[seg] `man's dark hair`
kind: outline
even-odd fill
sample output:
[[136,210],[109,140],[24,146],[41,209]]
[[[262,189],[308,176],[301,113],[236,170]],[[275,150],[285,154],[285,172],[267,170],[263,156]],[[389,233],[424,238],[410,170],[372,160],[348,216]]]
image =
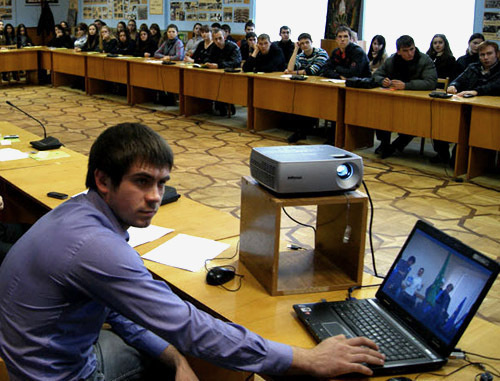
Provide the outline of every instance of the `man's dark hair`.
[[255,32],[248,32],[247,34],[246,32],[245,39],[248,40],[248,39],[253,37],[257,38],[257,36]]
[[298,41],[300,41],[302,39],[309,39],[312,43],[312,39],[310,34],[308,33],[301,33],[298,37]]
[[217,22],[213,22],[215,23],[211,24],[211,28],[215,28],[222,29],[221,24]]
[[255,29],[255,25],[252,20],[250,20],[246,22],[244,28],[245,30],[248,27],[254,27]]
[[225,31],[229,34],[231,33],[231,27],[227,24],[223,24],[221,27],[221,29]]
[[157,133],[149,127],[139,123],[121,123],[107,129],[96,139],[91,148],[89,156],[88,169],[86,180],[86,186],[91,189],[97,190],[97,186],[95,180],[95,170],[99,169],[109,176],[114,187],[119,187],[123,177],[135,163],[145,163],[157,167],[167,167],[171,169],[173,165],[173,152],[165,140]]
[[416,261],[416,260],[415,256],[410,256],[407,261],[410,262],[408,261],[412,261],[414,264]]
[[484,41],[485,41],[485,38],[483,34],[481,33],[473,33],[470,37],[468,41],[468,43],[469,43],[475,39],[480,39]]
[[402,48],[408,48],[415,45],[414,41],[412,37],[408,35],[403,35],[397,39],[396,42],[396,46],[397,50],[400,50]]
[[210,28],[206,23],[205,25],[201,25],[200,30],[200,32],[202,32],[206,33],[212,30]]
[[348,27],[344,25],[340,25],[336,30],[335,35],[336,36],[341,32],[347,32],[350,39],[352,38],[352,30]]
[[270,36],[268,34],[262,33],[264,34],[260,34],[257,39],[259,40],[257,41],[266,40],[270,41]]
[[281,26],[279,31],[280,35],[282,31],[285,30],[289,30],[291,33],[291,31],[290,27],[289,27],[285,25],[283,26]]
[[216,33],[221,32],[221,29],[219,28],[213,28],[212,31],[212,35],[213,37]]

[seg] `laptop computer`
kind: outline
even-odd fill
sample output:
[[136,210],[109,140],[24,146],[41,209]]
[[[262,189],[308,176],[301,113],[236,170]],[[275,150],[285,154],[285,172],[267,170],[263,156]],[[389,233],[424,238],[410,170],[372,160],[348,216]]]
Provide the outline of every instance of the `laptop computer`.
[[[423,221],[418,220],[373,299],[352,300],[293,305],[294,310],[301,321],[318,341],[341,333],[349,337],[366,336],[375,341],[386,355],[386,361],[384,367],[373,367],[374,375],[419,372],[434,370],[444,365],[496,278],[500,267],[497,262],[485,256]],[[376,322],[382,327],[369,327]],[[389,329],[390,333],[380,331]]]

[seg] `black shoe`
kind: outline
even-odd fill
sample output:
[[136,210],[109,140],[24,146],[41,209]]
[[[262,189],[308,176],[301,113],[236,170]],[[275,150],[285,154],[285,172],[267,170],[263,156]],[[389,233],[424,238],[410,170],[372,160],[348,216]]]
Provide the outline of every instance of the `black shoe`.
[[302,139],[305,139],[306,137],[306,136],[303,132],[297,131],[295,132],[287,138],[288,143],[294,143]]
[[375,154],[381,154],[389,145],[386,143],[382,143],[374,150]]
[[230,106],[231,115],[235,115],[236,111],[235,107],[232,103]]
[[449,163],[450,159],[450,155],[448,151],[442,151],[444,152],[440,152],[436,155],[430,159],[430,162],[434,164],[443,163]]
[[381,158],[384,159],[389,157],[393,155],[396,150],[397,149],[392,146],[393,145],[389,145],[384,147],[381,149]]

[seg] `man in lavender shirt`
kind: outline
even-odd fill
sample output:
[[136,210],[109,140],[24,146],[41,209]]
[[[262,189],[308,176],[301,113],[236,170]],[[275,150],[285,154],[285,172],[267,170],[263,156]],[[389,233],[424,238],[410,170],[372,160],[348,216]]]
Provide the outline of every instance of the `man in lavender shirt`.
[[[347,339],[343,337],[330,338],[311,349],[298,348],[267,340],[239,325],[223,322],[201,311],[175,295],[166,283],[153,279],[137,253],[127,243],[129,226],[147,227],[157,211],[173,165],[173,154],[166,142],[150,128],[140,124],[125,123],[106,129],[91,147],[86,184],[90,189],[88,193],[71,199],[45,215],[14,245],[0,268],[0,355],[6,364],[11,380],[119,380],[157,379],[149,373],[155,368],[147,365],[162,362],[174,372],[176,380],[198,380],[182,353],[188,353],[224,367],[268,374],[309,374],[320,377],[331,377],[342,373],[357,372],[369,375],[372,371],[361,363],[383,365],[383,357],[374,343],[365,338]],[[111,329],[102,329],[103,323],[109,323]]]

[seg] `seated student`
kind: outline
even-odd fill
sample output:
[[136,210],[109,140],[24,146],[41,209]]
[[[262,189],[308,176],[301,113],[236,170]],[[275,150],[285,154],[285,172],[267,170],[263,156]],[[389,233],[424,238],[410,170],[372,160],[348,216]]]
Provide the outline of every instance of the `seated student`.
[[451,82],[447,90],[450,93],[462,97],[466,95],[477,96],[485,95],[500,96],[500,75],[499,48],[497,43],[493,41],[488,40],[481,43],[478,48],[480,62],[470,64],[464,72]]
[[381,35],[375,35],[372,39],[368,53],[369,67],[372,74],[384,63],[387,58],[386,47],[386,43],[385,38]]
[[118,34],[118,42],[117,47],[115,52],[118,54],[129,56],[133,56],[135,53],[136,46],[136,42],[130,38],[127,28],[123,30],[121,30]]
[[[387,59],[379,69],[377,69],[373,75],[374,80],[382,87],[397,90],[435,90],[437,82],[437,73],[433,62],[429,56],[420,52],[415,46],[413,38],[407,35],[403,35],[396,40],[397,52]],[[396,150],[402,151],[413,138],[411,135],[399,134],[398,138],[390,145],[391,132],[387,131],[376,130],[377,137],[381,142],[380,146],[374,152],[380,154],[382,158],[386,158],[392,155]]]
[[231,36],[231,27],[227,24],[223,24],[220,29],[223,31],[224,35],[226,41],[230,41],[236,43],[235,39]]
[[277,46],[271,43],[269,35],[265,34],[260,34],[257,39],[257,44],[253,52],[249,56],[243,66],[243,71],[248,72],[271,72],[284,71],[286,67],[285,59],[282,50]]
[[240,50],[242,58],[242,62],[241,64],[243,67],[243,65],[246,61],[247,60],[249,55],[254,51],[257,43],[257,37],[256,33],[252,32],[250,32],[246,34],[245,39],[248,43],[244,44]]
[[[209,69],[228,68],[238,68],[241,64],[241,55],[240,50],[236,44],[230,41],[225,41],[223,31],[219,29],[215,29],[212,33],[214,44],[210,52],[207,64],[206,64]],[[228,105],[221,102],[215,102],[215,109],[219,114],[221,116],[226,116],[228,113]],[[236,110],[234,105],[230,105],[230,113],[234,115]]]
[[[450,48],[448,40],[444,34],[436,34],[432,39],[429,49],[426,53],[433,61],[437,72],[438,78],[449,78],[451,82],[458,75],[458,66]],[[449,147],[449,143],[439,140],[433,140],[433,147],[436,155],[430,159],[430,163],[448,163],[450,159]]]
[[164,61],[182,61],[184,58],[184,45],[182,41],[178,38],[178,28],[175,24],[171,24],[167,26],[167,30],[165,33],[166,38],[159,48],[158,48],[153,57],[160,58]]
[[211,50],[213,47],[211,28],[207,25],[202,25],[199,30],[202,38],[202,42],[198,44],[195,50],[191,56],[185,55],[184,61],[199,64],[206,64],[209,60]]
[[71,29],[66,21],[61,21],[60,24],[63,28],[65,34],[69,36],[72,41],[74,41],[74,39],[72,35],[71,34]]
[[352,31],[346,26],[339,26],[336,31],[336,41],[339,47],[333,50],[329,59],[324,66],[321,75],[329,78],[344,79],[354,77],[370,77],[369,62],[367,56],[361,47],[360,47],[351,41]]
[[112,33],[111,29],[107,26],[106,25],[101,28],[100,32],[99,47],[99,51],[104,53],[108,53],[115,54],[118,45],[118,41],[117,40]]
[[[166,182],[170,179],[174,159],[172,150],[161,136],[150,128],[136,123],[124,123],[109,128],[100,135],[91,147],[86,182],[89,192],[70,199],[45,215],[14,245],[0,268],[0,355],[5,362],[11,380],[121,380],[133,378],[143,380],[171,379],[161,373],[149,378],[143,374],[146,360],[158,360],[170,365],[174,371],[176,380],[197,380],[182,352],[224,367],[265,374],[305,374],[321,378],[331,378],[346,373],[374,374],[367,364],[382,366],[385,360],[374,341],[361,337],[347,339],[342,336],[332,337],[309,349],[291,346],[265,339],[240,325],[224,322],[200,310],[174,293],[167,283],[154,279],[135,250],[127,243],[129,226],[147,228],[159,208]],[[111,323],[111,329],[101,329],[104,321]]]
[[161,31],[159,25],[156,23],[152,23],[149,29],[150,31],[152,41],[155,43],[157,49],[160,45],[159,43],[161,36]]
[[55,36],[49,41],[48,46],[50,47],[61,48],[65,48],[72,49],[73,47],[73,42],[70,37],[66,34],[63,27],[59,24],[55,26]]
[[[245,23],[244,32],[246,36],[247,33],[254,32],[255,34],[255,25],[252,20],[250,20]],[[238,41],[237,45],[241,48],[244,48],[245,44],[247,43],[245,38],[241,39],[243,40]]]
[[96,24],[90,24],[88,27],[88,34],[86,43],[80,48],[75,48],[76,51],[82,51],[86,52],[99,51],[99,32],[98,28]]
[[14,27],[12,24],[9,23],[5,25],[4,34],[6,38],[6,45],[11,46],[16,46],[16,41],[17,43],[16,36],[16,35]]
[[76,38],[74,42],[74,48],[78,48],[81,50],[86,43],[87,42],[88,34],[88,28],[87,24],[83,23],[79,23],[76,28]]
[[0,22],[0,46],[6,46],[7,44],[7,39],[5,35],[5,28],[4,23],[1,19]]
[[185,46],[185,56],[191,57],[195,50],[198,45],[203,39],[201,35],[201,30],[202,24],[200,23],[195,23],[195,24],[193,28],[193,38],[189,39]]
[[483,34],[479,33],[475,33],[470,36],[468,43],[468,47],[465,55],[458,58],[457,63],[459,66],[459,73],[463,72],[471,63],[475,63],[479,62],[478,46],[481,42],[485,41]]
[[211,24],[211,26],[212,36],[214,33],[214,29],[217,29],[222,30],[222,27],[220,23],[219,22],[215,22]]
[[137,40],[138,38],[138,33],[136,21],[133,19],[129,19],[128,24],[127,22],[127,27],[129,31],[129,35],[132,40]]
[[[307,33],[301,33],[299,36],[292,55],[288,63],[288,68],[284,71],[287,73],[294,73],[304,75],[319,75],[323,66],[324,66],[329,57],[327,52],[323,49],[319,48],[313,48],[311,35]],[[300,49],[303,52],[298,53]]]
[[17,28],[16,38],[17,44],[16,42],[17,48],[22,48],[28,46],[33,46],[32,39],[28,36],[26,28],[27,27],[23,24],[19,24]]
[[281,39],[280,41],[273,42],[273,44],[275,44],[282,50],[285,60],[286,63],[288,63],[294,51],[296,44],[294,44],[290,38],[291,30],[288,26],[281,26],[280,28],[280,32],[279,32]]
[[127,25],[124,21],[120,21],[117,23],[116,30],[116,34],[118,37],[119,32],[123,30],[129,30],[127,29]]
[[241,61],[241,57],[240,50],[236,44],[230,41],[225,41],[223,33],[220,29],[216,29],[214,33],[212,30],[212,37],[214,42],[214,46],[211,50],[207,67],[212,69],[223,68],[239,68]]
[[106,24],[105,22],[99,19],[96,19],[94,22],[94,23],[97,27],[99,31],[102,27],[103,26],[107,25]]
[[139,37],[136,43],[135,42],[135,47],[133,55],[137,57],[153,57],[155,53],[158,48],[155,42],[151,37],[150,31],[148,29],[144,29],[139,31]]

